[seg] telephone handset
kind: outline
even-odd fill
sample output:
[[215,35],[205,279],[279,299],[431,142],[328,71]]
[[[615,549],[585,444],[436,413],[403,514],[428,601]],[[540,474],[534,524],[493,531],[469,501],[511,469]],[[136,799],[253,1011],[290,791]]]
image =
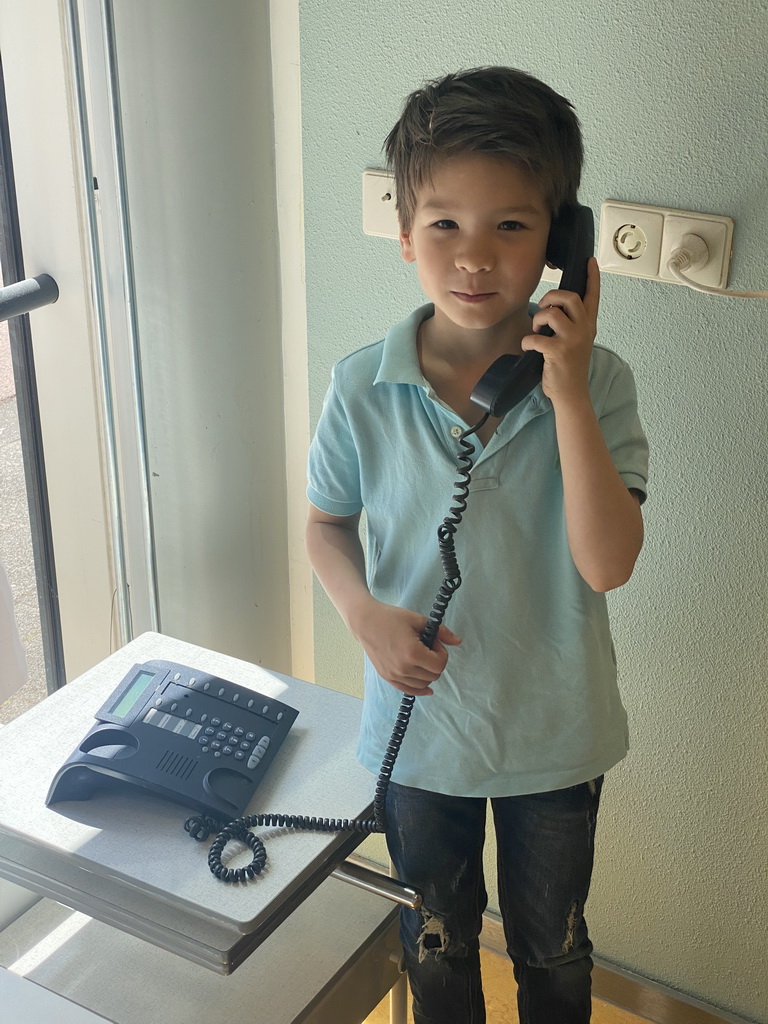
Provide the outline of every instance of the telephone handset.
[[[594,217],[590,208],[582,206],[568,206],[558,217],[551,228],[546,255],[547,261],[563,271],[559,289],[577,292],[583,298],[586,290],[587,262],[594,252]],[[540,352],[530,351],[520,356],[509,354],[503,355],[492,364],[477,384],[471,395],[471,400],[492,416],[502,417],[527,396],[541,379],[544,360]],[[546,325],[538,333],[552,337],[553,331]]]

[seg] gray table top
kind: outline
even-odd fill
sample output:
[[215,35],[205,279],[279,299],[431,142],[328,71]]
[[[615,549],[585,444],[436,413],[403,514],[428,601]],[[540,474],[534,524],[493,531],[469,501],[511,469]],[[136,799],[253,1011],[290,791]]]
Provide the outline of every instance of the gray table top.
[[[269,857],[264,874],[247,885],[227,885],[214,879],[206,864],[209,843],[195,844],[183,830],[185,808],[138,790],[98,795],[85,802],[66,801],[46,808],[45,799],[51,779],[94,722],[93,715],[133,664],[155,659],[174,661],[284,701],[301,713],[245,812],[274,812],[344,818],[369,817],[375,779],[353,757],[360,723],[360,700],[156,633],[145,633],[0,731],[0,875],[223,973],[233,968],[294,909],[360,841],[360,835],[263,830]],[[235,864],[248,863],[251,854],[246,850]]]

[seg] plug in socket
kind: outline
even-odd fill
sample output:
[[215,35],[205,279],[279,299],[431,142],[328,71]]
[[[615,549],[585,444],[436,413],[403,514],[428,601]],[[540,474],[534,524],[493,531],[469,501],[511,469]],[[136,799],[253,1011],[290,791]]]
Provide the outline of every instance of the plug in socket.
[[675,211],[670,213],[665,217],[660,260],[659,279],[678,284],[684,283],[675,279],[667,268],[668,261],[674,250],[681,245],[683,238],[686,234],[696,235],[703,239],[709,249],[709,257],[705,266],[698,269],[689,269],[684,273],[698,284],[719,288],[726,288],[732,248],[733,222],[731,218],[719,216]]

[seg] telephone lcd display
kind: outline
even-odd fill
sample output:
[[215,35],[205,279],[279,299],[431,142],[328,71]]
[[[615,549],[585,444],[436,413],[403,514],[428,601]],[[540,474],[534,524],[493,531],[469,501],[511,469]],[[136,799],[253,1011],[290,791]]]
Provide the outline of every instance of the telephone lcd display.
[[136,676],[131,684],[121,697],[114,707],[110,709],[111,714],[120,717],[125,717],[128,713],[136,704],[146,689],[149,683],[155,680],[155,673],[145,671],[141,671]]

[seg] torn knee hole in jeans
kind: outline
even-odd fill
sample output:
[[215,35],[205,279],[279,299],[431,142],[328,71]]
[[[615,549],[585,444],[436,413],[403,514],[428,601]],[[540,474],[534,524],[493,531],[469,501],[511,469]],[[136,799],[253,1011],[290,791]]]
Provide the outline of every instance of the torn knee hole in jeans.
[[561,951],[564,954],[569,953],[572,949],[574,945],[574,933],[576,925],[579,919],[579,903],[576,901],[571,905],[566,922],[566,932]]
[[422,908],[421,912],[423,920],[421,931],[418,938],[418,955],[419,963],[423,962],[430,955],[435,957],[446,952],[450,940],[450,936],[442,919],[434,915],[426,908]]

